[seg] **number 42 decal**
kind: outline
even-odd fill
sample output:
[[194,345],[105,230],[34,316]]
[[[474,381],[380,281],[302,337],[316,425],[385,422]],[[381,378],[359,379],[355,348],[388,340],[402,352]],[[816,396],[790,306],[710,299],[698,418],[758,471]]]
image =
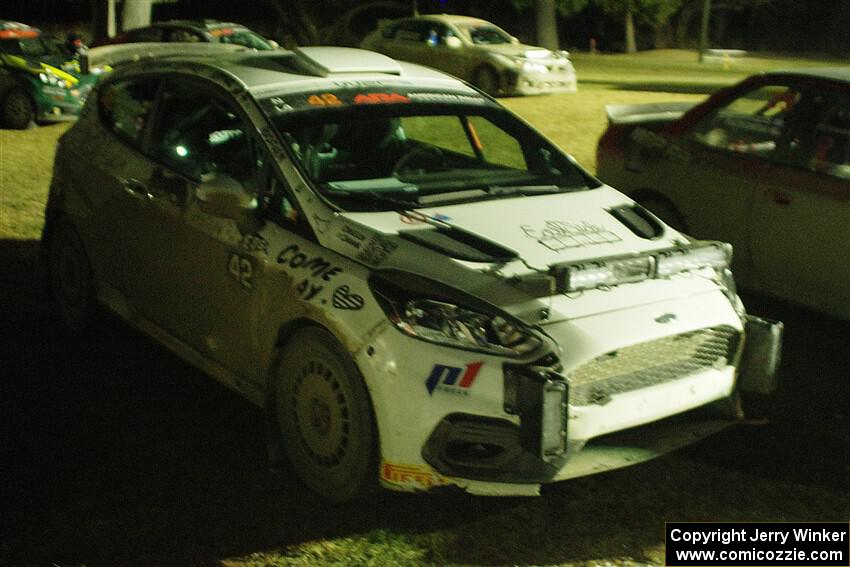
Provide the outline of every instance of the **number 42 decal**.
[[232,277],[243,287],[249,290],[253,290],[253,264],[250,259],[234,253],[229,257],[228,270]]

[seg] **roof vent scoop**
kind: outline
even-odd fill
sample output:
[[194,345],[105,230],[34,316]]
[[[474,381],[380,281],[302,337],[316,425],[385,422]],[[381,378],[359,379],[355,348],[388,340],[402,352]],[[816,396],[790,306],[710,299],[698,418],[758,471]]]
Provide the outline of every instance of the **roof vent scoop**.
[[304,47],[293,49],[299,62],[311,75],[323,77],[333,74],[362,74],[366,73],[377,74],[402,75],[402,69],[398,62],[384,55],[378,53],[351,48],[337,47]]

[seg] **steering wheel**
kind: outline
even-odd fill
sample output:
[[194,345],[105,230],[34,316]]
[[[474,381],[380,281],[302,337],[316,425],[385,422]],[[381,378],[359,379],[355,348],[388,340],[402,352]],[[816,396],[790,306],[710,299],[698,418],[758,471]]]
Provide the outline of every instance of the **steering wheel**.
[[438,147],[430,145],[417,145],[405,152],[395,163],[392,170],[392,174],[397,175],[400,171],[414,169],[408,165],[419,160],[424,163],[418,169],[426,169],[424,167],[441,165],[444,161],[444,154]]

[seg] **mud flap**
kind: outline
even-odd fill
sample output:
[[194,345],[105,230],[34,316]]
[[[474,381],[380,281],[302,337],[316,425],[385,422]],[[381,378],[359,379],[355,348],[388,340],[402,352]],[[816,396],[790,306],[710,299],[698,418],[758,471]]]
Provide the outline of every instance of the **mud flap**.
[[782,339],[784,328],[784,324],[780,321],[775,321],[747,315],[745,322],[745,330],[746,342],[740,365],[738,384],[739,390],[745,394],[755,394],[760,397],[770,396],[776,392],[778,385],[778,369],[780,364]]

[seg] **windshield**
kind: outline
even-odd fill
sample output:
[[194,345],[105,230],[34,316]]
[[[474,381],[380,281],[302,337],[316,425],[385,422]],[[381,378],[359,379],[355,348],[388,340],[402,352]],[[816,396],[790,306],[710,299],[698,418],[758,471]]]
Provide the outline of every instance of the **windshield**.
[[40,36],[31,37],[4,39],[0,40],[0,51],[13,55],[17,55],[37,58],[49,56],[67,56],[68,54],[62,47],[60,42],[52,38],[38,35]]
[[269,50],[273,49],[272,45],[264,38],[251,30],[236,28],[221,28],[210,31],[213,36],[217,37],[219,42],[240,45],[254,49],[261,50]]
[[581,189],[595,183],[568,158],[529,127],[497,106],[408,104],[372,104],[364,106],[341,106],[280,115],[274,119],[279,132],[313,185],[325,196],[346,210],[389,210],[414,206],[501,198],[507,195],[551,193]]
[[475,44],[485,45],[502,44],[507,44],[512,43],[512,37],[503,30],[491,24],[485,25],[462,25],[458,26],[469,38]]

